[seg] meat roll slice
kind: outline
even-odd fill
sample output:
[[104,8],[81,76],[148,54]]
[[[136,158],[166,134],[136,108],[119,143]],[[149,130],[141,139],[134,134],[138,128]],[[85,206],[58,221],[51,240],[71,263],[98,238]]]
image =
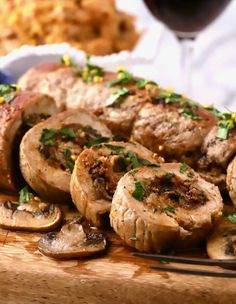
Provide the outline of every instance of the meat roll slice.
[[227,184],[227,188],[231,199],[234,205],[236,206],[236,156],[229,165],[227,169],[227,176],[226,180]]
[[208,234],[211,230],[215,221],[221,216],[223,207],[221,195],[217,187],[204,180],[195,172],[185,164],[175,163],[164,163],[158,168],[151,168],[144,167],[128,173],[120,179],[112,201],[110,216],[110,221],[112,226],[119,236],[129,245],[140,251],[149,252],[159,252],[180,247],[188,247],[196,244],[205,239]]
[[215,124],[216,120],[215,116],[197,104],[189,101],[180,95],[163,91],[154,98],[152,103],[146,103],[142,108],[138,115],[133,127],[133,138],[140,143],[151,150],[164,156],[166,160],[181,160],[192,164],[192,160],[194,156],[200,148],[204,138],[212,126]]
[[[226,170],[228,165],[233,158],[236,154],[236,125],[233,118],[228,118],[227,120],[223,120],[218,123],[218,126],[214,126],[207,135],[203,142],[202,149],[202,156],[198,162],[198,167],[197,171],[207,180],[219,186],[220,189],[222,190],[226,189]],[[222,124],[226,126],[232,124],[231,129],[223,128],[220,127]],[[229,117],[233,116],[233,113],[229,113]],[[225,113],[221,115],[226,115]]]
[[16,91],[16,86],[5,85],[1,85],[0,91],[4,88],[5,92],[9,92],[2,97],[1,96],[0,111],[0,189],[12,191],[16,191],[19,187],[21,183],[21,177],[19,169],[19,162],[18,158],[19,146],[22,137],[27,130],[39,122],[58,112],[58,110],[54,101],[51,97],[39,93],[35,93],[24,91]]
[[108,223],[109,221],[108,215],[110,210],[112,198],[119,180],[127,171],[140,166],[149,165],[154,167],[159,166],[158,162],[159,160],[153,153],[137,143],[111,142],[109,143],[104,143],[83,151],[78,158],[75,164],[71,180],[70,188],[73,201],[78,209],[90,222],[96,226],[102,226]]
[[96,140],[100,141],[105,140],[112,135],[109,129],[94,116],[81,109],[79,110],[71,110],[60,113],[39,124],[26,133],[20,145],[20,165],[23,176],[27,182],[36,193],[47,200],[59,203],[70,199],[70,191],[69,186],[71,175],[76,157],[80,154],[84,147],[88,146]]
[[[144,85],[140,86],[135,78],[127,71],[121,70],[117,73],[106,72],[100,67],[93,65],[88,61],[84,67],[74,66],[52,66],[45,65],[35,67],[30,70],[19,80],[19,84],[28,89],[29,88],[41,92],[46,93],[55,99],[59,107],[74,108],[84,108],[92,111],[111,129],[114,134],[122,134],[129,135],[131,131],[133,123],[139,110],[146,101],[150,100],[150,96]],[[47,74],[44,72],[48,70]]]

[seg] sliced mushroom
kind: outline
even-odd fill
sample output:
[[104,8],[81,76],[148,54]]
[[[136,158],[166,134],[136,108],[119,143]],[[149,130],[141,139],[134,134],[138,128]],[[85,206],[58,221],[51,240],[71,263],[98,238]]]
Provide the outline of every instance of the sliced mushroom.
[[20,203],[8,200],[0,202],[0,227],[3,228],[13,230],[20,230],[40,232],[46,232],[51,231],[58,227],[61,223],[62,215],[60,209],[56,206],[52,204],[47,203],[38,199],[31,198],[28,202],[23,203],[19,205]]
[[227,188],[231,199],[234,205],[236,206],[236,156],[229,165],[227,169],[227,179],[226,177]]
[[21,180],[22,178],[19,169],[19,144],[24,134],[31,126],[44,119],[58,112],[58,110],[54,101],[51,97],[37,93],[19,91],[19,92],[14,93],[13,99],[9,102],[4,102],[0,104],[0,162],[0,189],[12,191],[16,191],[21,184]]
[[78,258],[90,256],[105,250],[106,246],[106,240],[103,234],[95,227],[90,226],[88,223],[81,218],[78,218],[64,225],[59,232],[52,232],[47,234],[40,239],[38,245],[39,250],[45,255],[51,257],[59,259],[63,259]]
[[204,240],[213,227],[213,223],[221,217],[223,207],[221,195],[217,187],[205,181],[195,172],[184,164],[174,163],[164,163],[158,168],[150,168],[144,167],[128,173],[120,179],[112,201],[110,216],[111,225],[117,234],[129,245],[140,251],[151,252],[160,252],[168,249],[172,249],[182,247],[188,248]]
[[81,153],[82,149],[98,138],[103,139],[111,136],[110,130],[94,116],[82,109],[72,110],[60,113],[37,125],[28,132],[24,136],[20,146],[20,165],[23,176],[27,182],[36,193],[47,200],[60,203],[61,202],[70,200],[70,190],[69,186],[71,175],[76,157]]
[[236,209],[231,207],[230,209],[229,207],[225,210],[224,215],[216,226],[214,231],[207,241],[207,252],[209,257],[213,259],[232,259],[236,260]]
[[90,222],[96,226],[105,226],[109,221],[109,214],[112,198],[119,180],[126,172],[137,167],[144,166],[159,166],[158,162],[161,160],[152,152],[137,143],[112,142],[108,142],[93,147],[82,152],[76,161],[71,180],[70,187],[72,199],[78,209]]

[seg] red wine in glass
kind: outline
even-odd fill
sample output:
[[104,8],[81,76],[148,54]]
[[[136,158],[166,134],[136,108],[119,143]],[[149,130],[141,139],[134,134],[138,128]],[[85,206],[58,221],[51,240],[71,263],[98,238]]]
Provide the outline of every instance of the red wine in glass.
[[149,9],[154,16],[169,27],[170,29],[174,31],[177,37],[181,39],[191,38],[195,38],[197,33],[202,30],[216,18],[217,18],[231,0],[144,0]]
[[220,15],[230,1],[231,0],[144,0],[151,13],[175,33],[175,35],[181,43],[182,51],[181,62],[182,60],[182,73],[180,77],[183,92],[191,95],[191,73],[193,49],[193,41],[196,37],[198,33],[202,30]]

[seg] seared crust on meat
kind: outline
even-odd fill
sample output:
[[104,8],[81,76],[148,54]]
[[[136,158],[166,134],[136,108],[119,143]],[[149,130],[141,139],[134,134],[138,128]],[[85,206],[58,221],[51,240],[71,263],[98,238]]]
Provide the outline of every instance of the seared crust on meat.
[[178,111],[180,107],[173,104],[162,104],[164,103],[155,104],[147,103],[141,109],[133,127],[133,138],[137,141],[156,153],[163,155],[168,159],[181,159],[182,156],[190,152],[195,151],[201,147],[204,138],[210,129],[214,124],[216,120],[212,114],[200,107],[196,111],[200,119],[196,119],[196,120],[186,117]]
[[9,103],[0,104],[0,161],[0,189],[12,191],[17,191],[19,184],[19,180],[20,174],[18,168],[18,147],[21,139],[25,132],[35,123],[58,112],[58,110],[54,101],[51,97],[38,93],[24,91],[15,92],[15,98]]
[[172,249],[176,247],[186,247],[198,243],[205,238],[212,228],[215,221],[219,219],[222,214],[223,205],[221,196],[218,188],[202,179],[199,175],[189,168],[183,172],[181,163],[163,163],[160,168],[139,168],[135,174],[128,173],[120,179],[112,201],[110,216],[111,225],[121,238],[129,245],[141,251],[150,252],[159,252],[168,249]]
[[[107,136],[110,137],[112,132],[94,116],[83,109],[77,110],[69,110],[55,115],[44,122],[37,125],[25,134],[20,146],[20,165],[23,176],[32,189],[42,197],[48,200],[60,203],[70,200],[70,191],[69,186],[71,175],[71,171],[73,168],[72,156],[77,157],[86,144],[87,136],[91,131],[93,135]],[[60,130],[68,132],[70,137],[72,134],[72,138],[63,137],[64,132],[54,137],[50,137],[50,132],[56,132]],[[49,142],[45,136],[46,142],[42,142],[42,134],[49,135]]]
[[227,188],[231,199],[234,205],[236,206],[236,156],[231,162],[228,167],[227,170],[227,179],[226,177]]
[[141,166],[148,163],[153,166],[158,165],[159,158],[146,148],[136,143],[113,142],[109,142],[84,150],[79,156],[76,162],[72,175],[70,186],[72,200],[82,215],[84,215],[90,222],[96,226],[102,226],[108,223],[108,215],[110,210],[112,197],[115,191],[119,179],[128,171],[132,169],[136,166]]

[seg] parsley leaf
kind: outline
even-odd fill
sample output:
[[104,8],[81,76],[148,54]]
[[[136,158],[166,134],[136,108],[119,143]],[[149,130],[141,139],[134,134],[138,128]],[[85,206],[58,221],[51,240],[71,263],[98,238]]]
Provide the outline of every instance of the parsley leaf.
[[125,147],[121,146],[108,144],[104,144],[104,146],[116,152],[116,153],[120,153],[120,151],[125,149]]
[[29,191],[28,186],[26,186],[20,190],[19,193],[19,204],[21,204],[27,202],[31,199],[31,193]]
[[15,97],[14,91],[15,93],[18,89],[18,86],[17,85],[9,84],[0,84],[0,97],[4,98],[3,99],[3,102],[8,103],[10,103]]
[[82,80],[87,83],[90,82],[97,82],[98,79],[102,80],[105,73],[103,68],[99,66],[91,64],[91,57],[92,56],[88,55],[86,57],[86,64],[82,70],[76,70],[75,73],[77,76],[82,77]]
[[134,169],[135,170],[130,171],[129,174],[134,177],[138,171]]
[[176,176],[174,173],[171,173],[169,172],[167,173],[163,176],[166,181],[170,181],[172,178]]
[[143,89],[145,88],[147,84],[152,84],[158,86],[156,82],[149,80],[144,79],[141,79],[137,80],[136,84],[139,89]]
[[60,62],[64,65],[68,67],[76,66],[76,63],[72,61],[69,55],[67,54],[66,54],[61,57]]
[[133,168],[139,168],[137,167],[147,166],[160,167],[160,165],[158,164],[152,163],[147,160],[143,159],[140,159],[136,153],[132,151],[128,151],[127,153],[127,157],[129,158]]
[[73,129],[68,127],[63,127],[65,128],[62,128],[58,130],[57,129],[57,134],[58,134],[62,135],[68,139],[73,140],[76,138],[76,135]]
[[179,172],[183,174],[184,173],[189,169],[189,167],[186,163],[182,163],[180,167]]
[[54,129],[46,129],[48,128],[43,129],[40,139],[40,142],[48,146],[53,146],[55,143],[55,136],[57,135],[61,135],[65,137],[66,139],[71,140],[73,141],[76,137],[76,135],[73,129],[71,128],[65,127],[58,130]]
[[108,141],[110,138],[108,137],[97,137],[99,138],[89,140],[86,146],[89,148],[95,145]]
[[133,83],[134,81],[133,75],[129,72],[126,70],[122,71],[121,70],[118,74],[117,79],[113,80],[108,83],[108,87],[112,87],[116,85],[120,85],[122,86]]
[[180,109],[178,110],[180,114],[181,113],[182,113],[184,117],[189,118],[193,120],[199,120],[201,119],[197,114],[190,110],[186,108],[182,109]]
[[163,101],[167,104],[170,103],[174,103],[178,101],[179,101],[179,100],[182,96],[182,95],[172,92],[163,91],[161,92],[154,98],[158,101],[165,100]]
[[66,166],[72,173],[74,166],[74,162],[71,160],[67,160],[66,162]]
[[129,94],[129,90],[126,88],[122,88],[120,89],[119,89],[113,92],[111,96],[108,99],[106,103],[106,107],[111,107],[120,102],[124,99],[124,97],[128,95]]
[[165,213],[175,213],[176,212],[176,208],[175,208],[171,206],[167,206],[169,207],[165,207],[164,210]]
[[141,182],[135,182],[135,189],[133,193],[132,194],[133,197],[137,200],[142,201],[146,192],[146,190],[144,184]]
[[228,139],[229,134],[231,130],[236,128],[236,113],[232,112],[230,113],[222,113],[222,118],[218,123],[218,129],[216,135],[217,138],[225,140]]
[[68,149],[64,149],[63,154],[65,157],[70,157],[71,155],[71,151]]
[[236,224],[236,213],[230,213],[232,214],[228,214],[225,216],[228,220],[229,221],[234,224]]

